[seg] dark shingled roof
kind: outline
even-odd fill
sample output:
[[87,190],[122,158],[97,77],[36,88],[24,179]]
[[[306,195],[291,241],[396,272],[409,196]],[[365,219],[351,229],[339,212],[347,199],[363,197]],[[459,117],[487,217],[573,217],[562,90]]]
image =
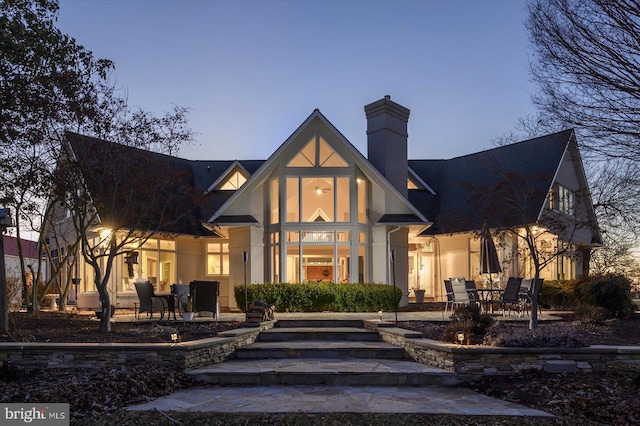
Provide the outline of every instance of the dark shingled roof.
[[523,179],[531,193],[531,198],[521,210],[522,214],[518,217],[504,213],[513,210],[513,199],[494,197],[492,208],[493,212],[490,225],[494,227],[519,225],[525,223],[535,223],[573,131],[567,130],[545,136],[447,160],[409,160],[409,167],[435,191],[435,196],[424,190],[409,190],[409,201],[434,223],[424,234],[451,233],[478,230],[488,219],[477,207],[478,197],[495,195],[497,194],[476,194],[482,191],[496,190],[505,179]]
[[[104,222],[112,214],[122,217],[134,210],[145,209],[144,205],[136,206],[128,212],[107,212],[105,206],[110,206],[109,202],[101,202],[100,197],[108,199],[114,195],[110,188],[117,186],[105,181],[99,182],[104,178],[104,174],[99,175],[93,172],[95,168],[92,162],[100,163],[99,158],[105,158],[121,164],[113,166],[109,171],[114,182],[123,183],[135,173],[138,179],[163,179],[162,173],[153,173],[156,168],[175,174],[177,180],[173,186],[164,181],[165,190],[164,199],[184,200],[186,190],[192,192],[194,208],[187,217],[163,231],[193,235],[216,236],[202,226],[225,201],[232,195],[234,191],[213,191],[204,197],[204,193],[235,161],[197,161],[184,159],[144,150],[73,133],[67,131],[67,139],[75,155],[83,167],[83,176],[100,211],[100,215]],[[265,160],[245,160],[239,162],[250,174],[256,171]],[[131,218],[125,219],[127,225],[141,225],[133,214]],[[154,224],[147,224],[147,229],[152,229]]]
[[[513,200],[497,197],[492,200],[493,211],[489,218],[491,227],[510,226],[535,222],[537,218],[573,131],[565,131],[448,160],[408,160],[409,167],[435,191],[435,195],[425,189],[408,190],[408,199],[426,218],[434,222],[425,234],[451,233],[478,230],[488,221],[487,214],[478,210],[477,194],[494,192],[506,176],[518,176],[535,195],[527,202],[522,214],[517,218],[508,211],[513,211]],[[172,169],[182,170],[182,175],[189,185],[202,194],[234,164],[234,160],[216,161],[188,160],[142,150],[75,134],[68,133],[68,139],[75,152],[85,150],[89,152],[105,144],[143,158],[149,162],[168,163]],[[235,192],[213,190],[206,196],[206,204],[197,211],[197,221],[206,222]],[[378,223],[423,223],[413,215],[400,215],[388,214],[382,216]],[[254,216],[220,216],[215,223],[258,223]],[[255,173],[267,160],[237,160],[250,174]],[[200,230],[184,229],[185,233],[202,234]],[[122,168],[122,173],[128,173],[127,168]]]

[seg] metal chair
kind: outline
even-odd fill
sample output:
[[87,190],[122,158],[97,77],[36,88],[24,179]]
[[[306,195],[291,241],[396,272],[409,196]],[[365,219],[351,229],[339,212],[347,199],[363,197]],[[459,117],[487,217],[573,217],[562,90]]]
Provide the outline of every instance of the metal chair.
[[[534,288],[534,283],[535,279],[527,279],[523,280],[520,289],[519,296],[524,305],[528,316],[529,308],[532,304],[532,296],[535,291],[540,292],[544,278],[539,278],[535,284]],[[537,305],[538,313],[541,313],[541,308],[539,302]]]
[[449,280],[444,280],[444,282],[446,294],[445,313],[448,311],[450,305],[451,306],[454,299],[454,295],[453,290],[451,283],[451,282],[450,278]]
[[505,317],[505,312],[508,307],[509,311],[509,316],[512,307],[517,306],[519,314],[523,308],[521,300],[519,296],[520,292],[520,287],[523,279],[518,277],[509,277],[504,291],[501,297],[497,302],[501,305],[503,314]]
[[467,290],[466,283],[464,278],[450,278],[453,291],[453,298],[451,311],[454,312],[456,306],[463,306],[467,305],[471,303]]
[[470,301],[475,301],[480,302],[480,298],[478,294],[476,284],[474,280],[465,280],[465,284],[467,291],[469,295]]

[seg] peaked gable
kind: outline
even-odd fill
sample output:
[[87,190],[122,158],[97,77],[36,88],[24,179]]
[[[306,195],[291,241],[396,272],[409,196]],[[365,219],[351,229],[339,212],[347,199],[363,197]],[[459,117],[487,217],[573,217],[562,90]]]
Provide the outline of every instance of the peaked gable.
[[[429,223],[427,219],[383,177],[353,145],[316,109],[249,179],[246,183],[227,200],[209,220],[214,223],[219,216],[232,214],[251,214],[246,211],[233,211],[233,204],[246,206],[252,204],[249,200],[252,196],[254,190],[264,183],[278,167],[286,167],[307,169],[313,167],[343,167],[350,161],[363,172],[365,176],[373,181],[396,200],[406,212],[415,215],[417,223]],[[262,204],[254,200],[254,204],[261,208]],[[317,136],[316,141],[312,139]]]

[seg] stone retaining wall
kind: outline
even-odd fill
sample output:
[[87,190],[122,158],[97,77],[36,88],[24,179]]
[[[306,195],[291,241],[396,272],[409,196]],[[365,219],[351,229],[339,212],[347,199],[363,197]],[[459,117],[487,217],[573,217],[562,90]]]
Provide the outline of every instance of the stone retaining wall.
[[551,373],[571,372],[572,373],[602,371],[640,372],[640,346],[592,346],[580,348],[522,348],[457,345],[421,338],[419,333],[394,327],[384,327],[374,321],[367,321],[364,326],[377,329],[383,341],[403,347],[409,356],[417,362],[455,372],[457,380],[463,382],[477,379],[484,375],[500,374],[504,375],[517,374],[525,370],[534,369]]
[[65,344],[49,343],[0,343],[0,360],[8,360],[20,370],[27,371],[40,369],[113,367],[117,368],[123,365],[151,365],[169,367],[181,370],[187,370],[225,361],[238,348],[253,343],[261,330],[272,328],[275,321],[262,323],[257,327],[235,329],[219,333],[218,337],[182,343],[69,343]]

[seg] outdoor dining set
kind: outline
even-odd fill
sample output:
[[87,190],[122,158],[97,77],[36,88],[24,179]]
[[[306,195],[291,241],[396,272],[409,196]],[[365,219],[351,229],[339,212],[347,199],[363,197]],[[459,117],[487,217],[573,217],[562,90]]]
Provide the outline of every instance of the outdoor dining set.
[[535,291],[540,289],[533,286],[542,286],[543,279],[525,279],[518,277],[509,277],[504,289],[492,288],[477,288],[475,281],[462,278],[451,278],[444,281],[446,296],[445,312],[453,313],[456,307],[474,304],[478,305],[483,311],[494,313],[495,308],[505,316],[507,311],[510,315],[512,310],[520,316],[525,314],[528,315],[532,304],[532,297]]
[[195,313],[204,312],[209,312],[215,317],[218,311],[218,300],[220,283],[217,281],[193,281],[188,284],[172,284],[170,293],[156,293],[154,286],[150,281],[135,282],[135,287],[139,300],[135,305],[134,315],[137,320],[141,313],[145,313],[152,319],[155,312],[160,314],[160,320],[164,319],[165,310],[170,320],[173,313],[173,319],[177,319],[176,313],[191,312]]

